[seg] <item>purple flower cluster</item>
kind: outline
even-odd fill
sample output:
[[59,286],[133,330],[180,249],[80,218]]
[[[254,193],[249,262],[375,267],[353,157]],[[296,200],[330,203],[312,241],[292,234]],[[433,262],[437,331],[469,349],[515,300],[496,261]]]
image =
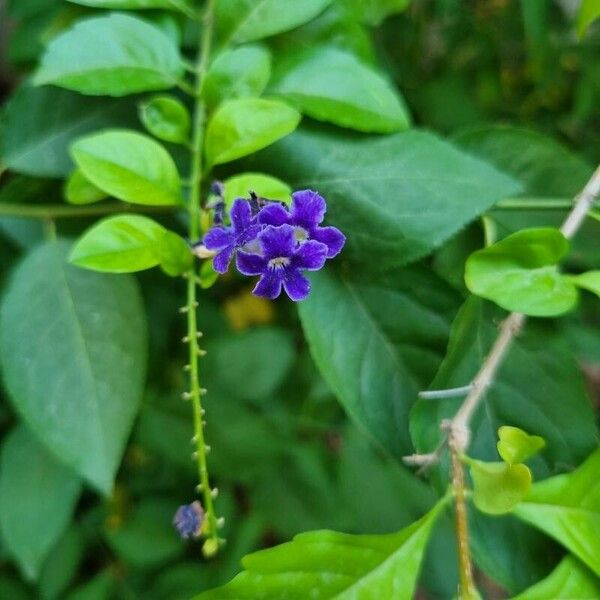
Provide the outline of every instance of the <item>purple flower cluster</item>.
[[345,236],[335,227],[320,227],[326,212],[326,202],[316,191],[304,190],[293,193],[290,209],[277,202],[268,202],[257,203],[253,195],[252,200],[236,199],[231,210],[231,226],[215,226],[206,233],[203,240],[205,248],[216,253],[213,260],[214,270],[225,274],[234,255],[237,269],[242,274],[251,276],[258,275],[260,279],[253,291],[255,295],[273,299],[280,295],[282,287],[293,302],[303,300],[310,292],[310,284],[303,271],[316,271],[323,267],[326,260],[334,257],[344,248]]

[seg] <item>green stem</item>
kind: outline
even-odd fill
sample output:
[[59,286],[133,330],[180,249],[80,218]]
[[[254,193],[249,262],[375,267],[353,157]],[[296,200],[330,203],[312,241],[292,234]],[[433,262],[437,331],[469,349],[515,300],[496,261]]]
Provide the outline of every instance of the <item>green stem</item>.
[[[204,528],[206,539],[203,549],[204,554],[208,556],[213,555],[218,549],[219,544],[217,520],[214,507],[207,466],[207,448],[204,436],[203,413],[201,398],[203,391],[200,386],[199,358],[201,351],[198,344],[199,333],[197,323],[196,273],[193,268],[187,275],[187,340],[189,347],[189,365],[190,387],[189,397],[192,404],[193,412],[195,455],[197,459],[199,486],[202,494],[206,520]],[[200,234],[200,209],[202,173],[202,160],[205,114],[205,107],[201,97],[204,76],[208,67],[212,37],[214,6],[214,0],[208,0],[203,18],[202,39],[198,54],[194,93],[195,101],[194,106],[189,203],[188,207],[189,217],[189,240],[197,240]]]
[[149,206],[133,205],[121,202],[119,203],[114,202],[81,206],[58,204],[43,204],[33,205],[13,203],[0,203],[0,216],[6,216],[41,219],[73,218],[99,216],[129,212],[140,213],[152,213],[171,212],[178,208],[177,206]]
[[573,206],[573,200],[566,198],[538,197],[525,197],[521,198],[508,198],[497,203],[494,208],[501,210],[570,210]]

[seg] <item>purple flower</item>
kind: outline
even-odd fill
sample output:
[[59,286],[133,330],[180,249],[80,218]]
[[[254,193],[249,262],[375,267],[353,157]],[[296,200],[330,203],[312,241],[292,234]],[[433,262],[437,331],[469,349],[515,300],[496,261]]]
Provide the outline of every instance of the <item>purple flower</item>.
[[301,242],[308,239],[320,242],[327,246],[327,258],[332,258],[340,252],[344,245],[345,237],[340,230],[334,227],[320,227],[326,211],[326,202],[317,192],[310,190],[302,190],[292,194],[292,205],[289,213],[281,204],[269,204],[262,209],[258,216],[259,222],[267,225],[278,226],[284,224],[292,225],[295,229],[295,239]]
[[232,225],[228,227],[214,227],[207,232],[203,240],[204,246],[209,250],[218,252],[213,261],[214,270],[222,274],[227,272],[232,257],[235,251],[255,239],[262,228],[253,220],[249,203],[242,199],[236,199],[231,210],[231,219]]
[[199,537],[204,517],[204,511],[199,501],[195,501],[188,505],[183,505],[178,508],[173,520],[173,524],[178,531],[182,538],[186,539],[190,537]]
[[279,297],[282,287],[292,301],[299,301],[305,298],[310,290],[310,283],[302,274],[303,270],[317,270],[323,267],[326,259],[328,249],[325,244],[315,241],[307,241],[298,245],[294,227],[287,224],[276,226],[268,226],[257,236],[263,254],[252,254],[242,251],[238,251],[236,263],[238,270],[245,275],[261,275],[260,279],[253,291],[255,295],[273,299]]

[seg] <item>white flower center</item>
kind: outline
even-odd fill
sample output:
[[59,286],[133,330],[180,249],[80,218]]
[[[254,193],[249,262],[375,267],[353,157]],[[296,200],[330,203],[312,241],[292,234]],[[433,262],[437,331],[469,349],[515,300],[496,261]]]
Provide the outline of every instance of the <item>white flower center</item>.
[[281,256],[283,257],[277,257],[272,259],[268,261],[268,267],[277,269],[278,268],[282,268],[288,266],[290,263],[290,258],[285,256]]
[[305,229],[301,227],[297,226],[294,230],[294,236],[295,240],[299,242],[307,240],[309,237],[309,232]]

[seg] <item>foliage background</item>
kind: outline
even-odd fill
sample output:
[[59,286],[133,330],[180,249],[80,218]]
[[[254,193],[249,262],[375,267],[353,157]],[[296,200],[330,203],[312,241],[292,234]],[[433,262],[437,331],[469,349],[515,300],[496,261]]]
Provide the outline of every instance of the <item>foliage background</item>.
[[[125,394],[135,394],[147,369],[145,389],[112,494],[104,499],[49,460],[16,415],[4,389],[0,391],[0,424],[2,439],[0,510],[9,519],[14,505],[26,505],[29,517],[19,558],[0,540],[0,598],[88,599],[107,598],[182,599],[229,580],[239,569],[241,555],[283,541],[302,531],[324,527],[357,533],[393,532],[422,515],[434,503],[435,490],[375,447],[366,432],[348,418],[311,359],[306,336],[324,362],[330,350],[320,337],[331,321],[331,313],[314,302],[301,307],[304,332],[295,307],[283,300],[272,303],[251,297],[247,281],[230,276],[202,296],[199,318],[209,355],[201,362],[206,396],[211,473],[219,488],[218,511],[226,517],[227,548],[213,561],[202,560],[198,545],[181,543],[170,525],[175,507],[189,501],[196,482],[190,457],[191,417],[179,394],[184,388],[181,304],[183,283],[150,270],[138,275],[141,300],[134,289],[122,289],[132,312],[111,325],[111,332],[145,330],[141,315],[146,314],[149,339],[147,365],[131,364],[131,379],[120,382]],[[600,159],[600,70],[598,28],[578,42],[574,34],[574,2],[415,1],[404,11],[364,25],[365,7],[354,0],[338,0],[312,23],[266,40],[273,52],[293,53],[318,42],[345,49],[387,73],[401,89],[416,125],[449,137],[457,145],[514,176],[531,196],[571,198]],[[385,337],[412,346],[413,393],[430,385],[448,344],[450,325],[467,293],[461,281],[464,258],[483,243],[483,224],[475,222],[418,264],[388,275],[378,273],[390,259],[381,248],[358,267],[353,247],[333,274],[323,274],[320,288],[330,306],[342,302],[337,277],[356,289],[368,314],[383,315]],[[600,396],[600,310],[586,297],[576,312],[557,321],[533,323],[520,352],[507,367],[509,385],[521,405],[498,416],[501,423],[510,421],[516,409],[535,422],[531,401],[559,388],[565,399],[577,396],[581,412],[534,468],[540,478],[579,464],[597,441],[597,430],[584,403],[591,401],[596,415]],[[138,128],[136,98],[89,100],[81,107],[69,104],[71,93],[45,88],[47,96],[18,117],[21,128],[9,130],[6,107],[2,137],[5,157],[25,137],[32,147],[29,162],[1,175],[0,202],[62,203],[62,180],[71,167],[60,162],[65,139],[48,129],[45,114],[53,102],[94,121],[94,127],[120,124]],[[515,594],[547,575],[563,554],[559,546],[509,516],[493,521],[473,520],[479,582],[491,599]],[[47,40],[88,10],[56,0],[13,0],[2,7],[2,94],[7,99],[36,62]],[[239,165],[218,168],[220,178],[246,168],[263,169],[291,182],[309,181],[315,167],[339,150],[345,173],[378,168],[367,156],[344,155],[341,148],[359,138],[305,118],[303,131]],[[451,518],[445,517],[438,525],[420,578],[423,598],[451,598],[457,585]],[[44,221],[1,216],[0,283],[3,288],[16,262],[44,239]],[[29,288],[17,302],[39,302],[39,322],[27,322],[11,347],[52,349],[51,340],[36,337],[45,324],[43,289],[53,288],[44,278],[44,265],[32,265]],[[569,259],[572,269],[599,267],[598,224],[582,232]],[[562,214],[493,212],[498,235],[547,220],[558,223]],[[363,316],[348,307],[348,323],[330,332],[361,353]],[[42,477],[57,468],[73,505],[64,517],[65,498],[50,495]],[[74,237],[93,222],[92,218],[55,221],[60,236]],[[81,280],[90,310],[110,293]],[[50,394],[54,373],[37,372],[33,384]],[[553,403],[543,410],[560,427],[562,407]],[[394,187],[374,182],[371,194],[394,194]],[[53,540],[46,552],[28,546],[37,538]],[[531,355],[547,357],[541,368],[523,366]],[[399,456],[410,448],[406,414],[406,438],[397,443]],[[332,223],[345,226],[342,210],[333,208]],[[156,10],[155,21],[177,28],[166,15]],[[5,487],[11,472],[23,487]],[[80,455],[95,452],[92,443],[76,449]],[[167,215],[160,220],[176,229],[182,225]],[[436,384],[445,385],[448,373],[438,372]],[[179,165],[187,160],[172,147]],[[478,181],[482,194],[490,181]],[[490,454],[483,441],[478,450]]]

